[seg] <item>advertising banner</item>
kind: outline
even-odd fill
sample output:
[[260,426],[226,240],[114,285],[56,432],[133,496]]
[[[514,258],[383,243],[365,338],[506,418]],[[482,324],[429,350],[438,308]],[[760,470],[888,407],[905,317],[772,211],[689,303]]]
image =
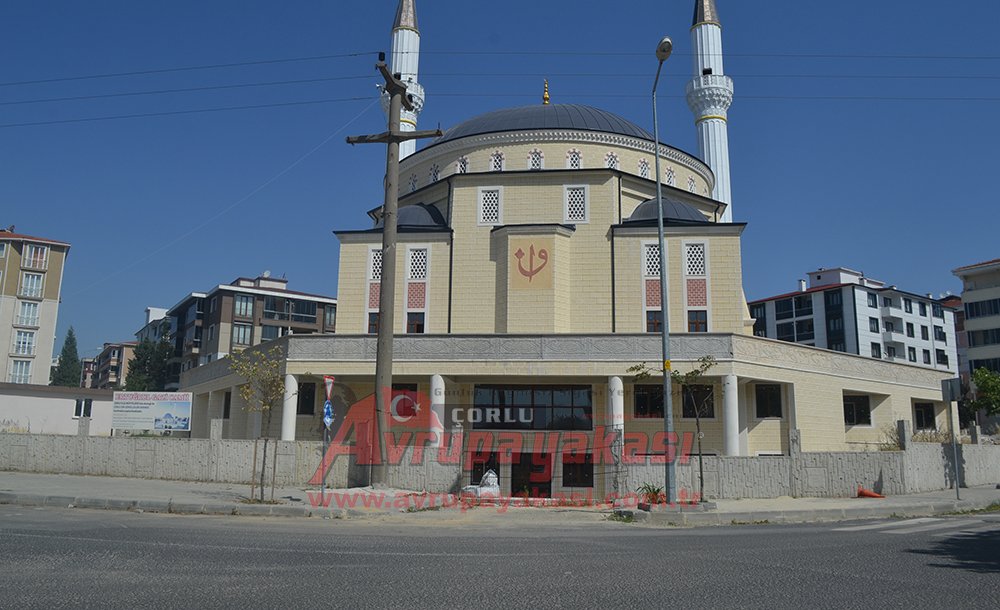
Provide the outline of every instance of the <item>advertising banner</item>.
[[113,403],[112,428],[126,430],[191,431],[192,392],[114,392]]

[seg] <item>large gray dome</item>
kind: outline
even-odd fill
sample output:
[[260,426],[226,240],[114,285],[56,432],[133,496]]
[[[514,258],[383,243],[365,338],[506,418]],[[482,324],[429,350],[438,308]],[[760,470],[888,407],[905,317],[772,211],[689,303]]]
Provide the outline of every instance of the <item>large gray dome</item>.
[[529,130],[571,130],[613,133],[652,141],[653,137],[648,131],[612,113],[589,106],[570,104],[540,104],[529,106],[494,111],[470,119],[447,130],[442,137],[434,141],[430,146],[465,137],[490,133]]
[[[689,223],[710,223],[705,215],[690,204],[667,196],[663,196],[663,217],[665,221]],[[625,222],[630,223],[656,221],[658,210],[657,200],[653,198],[640,204]]]
[[[398,209],[397,226],[402,229],[410,228],[413,229],[427,229],[442,228],[446,227],[447,223],[440,211],[434,206],[422,203],[403,206]],[[381,219],[376,223],[376,228],[384,227]]]

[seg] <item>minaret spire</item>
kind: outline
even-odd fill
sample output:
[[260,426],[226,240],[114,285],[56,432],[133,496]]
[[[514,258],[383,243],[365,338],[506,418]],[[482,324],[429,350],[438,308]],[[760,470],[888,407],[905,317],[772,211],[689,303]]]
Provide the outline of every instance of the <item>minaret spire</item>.
[[[424,91],[418,80],[420,35],[417,23],[415,0],[400,0],[397,9],[392,31],[392,47],[390,68],[393,74],[399,74],[401,79],[407,86],[407,93],[412,97],[413,111],[402,110],[400,126],[401,131],[416,131],[417,120],[424,103]],[[410,140],[400,143],[400,160],[414,153],[416,148],[416,141]],[[382,95],[383,109],[388,113],[388,95]]]
[[722,27],[715,0],[696,0],[692,30],[694,77],[687,87],[687,102],[695,117],[698,131],[700,155],[713,171],[716,179],[712,195],[715,200],[728,204],[721,221],[732,222],[730,167],[728,139],[728,110],[732,102],[734,91],[732,79],[724,74],[722,39]]

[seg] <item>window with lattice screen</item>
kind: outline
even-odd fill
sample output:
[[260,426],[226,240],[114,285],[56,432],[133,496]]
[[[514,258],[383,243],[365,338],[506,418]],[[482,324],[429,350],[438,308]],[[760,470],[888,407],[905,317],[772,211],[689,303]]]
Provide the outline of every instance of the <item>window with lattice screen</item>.
[[416,191],[418,184],[418,179],[416,174],[412,174],[409,180],[409,187],[411,192]]
[[643,263],[644,276],[649,277],[659,277],[660,271],[660,263],[659,248],[658,244],[653,243],[644,245],[644,252]]
[[382,268],[382,258],[383,252],[380,250],[374,250],[370,251],[369,277],[373,280],[381,280]]
[[567,168],[572,169],[582,169],[582,154],[579,150],[575,149],[571,149],[567,154]]
[[440,174],[440,170],[439,165],[435,164],[431,166],[429,174],[430,180],[431,182],[435,182],[439,180]]
[[705,244],[701,243],[695,244],[685,244],[685,269],[688,276],[706,276],[706,249]]
[[670,186],[676,186],[676,171],[672,168],[668,168],[666,172],[666,184]]
[[612,152],[608,152],[605,158],[606,167],[610,169],[619,169],[619,159],[618,155]]
[[500,224],[502,216],[501,203],[501,192],[499,188],[493,189],[481,189],[479,193],[479,224],[493,225]]
[[589,217],[588,210],[587,186],[567,186],[565,192],[565,222],[587,222]]
[[640,159],[638,166],[638,169],[640,177],[645,179],[649,179],[650,175],[650,165],[648,161],[644,159]]
[[491,155],[490,167],[491,171],[503,171],[504,167],[504,156],[502,152],[498,151]]
[[689,177],[688,180],[688,190],[694,194],[697,190],[697,185],[695,180],[693,177]]
[[469,164],[468,158],[463,156],[456,161],[456,173],[463,174],[468,172]]
[[540,150],[536,149],[529,153],[529,160],[528,166],[529,170],[535,170],[535,171],[543,169],[543,154]]
[[414,249],[409,251],[409,280],[427,280],[427,269],[428,253],[427,249],[422,248],[420,249]]

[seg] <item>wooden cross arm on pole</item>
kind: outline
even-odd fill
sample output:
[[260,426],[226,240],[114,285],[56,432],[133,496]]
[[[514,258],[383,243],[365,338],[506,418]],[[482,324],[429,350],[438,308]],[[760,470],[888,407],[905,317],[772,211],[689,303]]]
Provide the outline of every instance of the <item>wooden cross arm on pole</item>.
[[417,139],[443,136],[442,130],[438,129],[436,130],[429,130],[409,132],[383,132],[379,134],[372,135],[350,136],[345,139],[348,144],[361,144],[380,143],[399,142]]

